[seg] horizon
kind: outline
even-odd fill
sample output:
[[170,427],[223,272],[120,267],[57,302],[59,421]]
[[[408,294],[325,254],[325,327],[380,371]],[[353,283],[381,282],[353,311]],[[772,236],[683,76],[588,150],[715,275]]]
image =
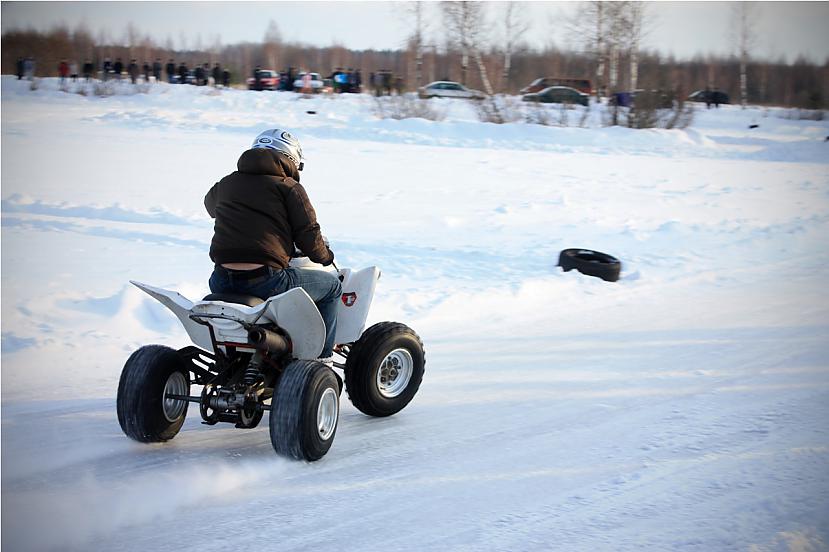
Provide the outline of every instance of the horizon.
[[[402,50],[411,30],[399,2],[32,2],[2,2],[2,33],[18,30],[47,31],[63,25],[72,31],[84,26],[96,38],[103,37],[113,44],[124,43],[130,23],[142,36],[148,36],[159,46],[171,45],[177,51],[205,49],[219,43],[223,46],[245,42],[262,43],[270,21],[276,22],[283,42],[316,47],[343,46],[352,50]],[[653,22],[640,50],[682,60],[708,56],[727,57],[733,54],[729,31],[731,2],[646,2]],[[801,57],[817,65],[829,61],[829,40],[825,31],[825,22],[829,20],[829,2],[757,2],[758,14],[754,59],[792,63]],[[567,37],[566,25],[557,23],[575,14],[579,2],[522,2],[533,24],[524,40],[530,48],[540,50],[552,45],[562,50],[579,50],[579,46]],[[427,2],[427,43],[442,47],[444,34],[436,2]],[[506,2],[487,2],[490,23],[497,15]],[[489,45],[499,45],[499,29],[495,25]]]

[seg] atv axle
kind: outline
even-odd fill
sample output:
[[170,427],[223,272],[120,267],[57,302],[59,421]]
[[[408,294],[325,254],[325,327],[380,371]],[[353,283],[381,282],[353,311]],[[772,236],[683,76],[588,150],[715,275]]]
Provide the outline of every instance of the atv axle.
[[[179,400],[191,402],[196,403],[201,403],[202,399],[200,397],[196,397],[169,393],[165,397],[169,399]],[[263,403],[257,403],[257,408],[266,411],[271,411],[271,405],[267,405]],[[216,404],[215,407],[212,403],[210,406],[212,408],[232,408],[226,404],[222,405]]]

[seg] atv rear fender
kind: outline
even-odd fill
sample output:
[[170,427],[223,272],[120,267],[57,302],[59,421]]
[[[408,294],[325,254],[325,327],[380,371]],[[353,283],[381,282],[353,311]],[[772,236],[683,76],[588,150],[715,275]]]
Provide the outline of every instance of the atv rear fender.
[[[206,350],[213,351],[213,346],[208,327],[193,320],[190,315],[220,315],[240,320],[250,324],[275,323],[287,333],[291,341],[293,357],[299,359],[316,359],[322,350],[325,339],[325,325],[315,304],[303,289],[295,288],[268,299],[263,303],[253,307],[219,301],[205,301],[193,302],[176,292],[155,287],[135,281],[130,282],[160,302],[173,312],[183,325],[193,343]],[[217,343],[227,343],[248,344],[248,332],[241,324],[227,318],[202,318],[212,326]]]

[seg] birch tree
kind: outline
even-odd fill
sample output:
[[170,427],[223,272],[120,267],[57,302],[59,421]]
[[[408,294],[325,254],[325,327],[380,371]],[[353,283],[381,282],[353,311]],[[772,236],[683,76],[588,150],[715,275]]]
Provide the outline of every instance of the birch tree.
[[636,90],[638,85],[639,59],[639,51],[641,46],[641,42],[646,32],[646,27],[647,15],[645,2],[639,1],[631,1],[627,3],[626,15],[628,43],[630,67],[630,90]]
[[462,84],[467,85],[468,62],[470,57],[476,62],[484,88],[487,94],[492,95],[494,91],[488,77],[481,53],[485,21],[485,6],[483,2],[477,1],[444,1],[442,5],[445,25],[452,41],[460,47],[462,58]]
[[606,70],[607,54],[608,10],[607,2],[599,0],[594,0],[582,3],[579,8],[567,23],[569,35],[572,41],[583,46],[584,52],[594,58],[595,68],[595,86],[596,98],[597,102],[607,86],[605,74]]
[[755,29],[758,15],[756,5],[752,2],[738,2],[732,6],[732,30],[736,44],[740,61],[740,91],[742,108],[745,109],[747,104],[747,66],[750,54],[756,43],[756,38]]
[[413,19],[414,27],[410,42],[415,58],[415,87],[418,88],[422,85],[424,52],[426,47],[425,44],[425,35],[428,29],[428,25],[426,20],[425,3],[419,0],[410,3],[407,11],[409,18]]
[[506,3],[503,13],[503,18],[505,38],[504,49],[504,65],[501,77],[501,82],[500,89],[504,90],[509,81],[510,71],[512,63],[512,57],[516,44],[520,37],[530,29],[530,23],[527,17],[526,10],[527,5],[523,2],[513,2],[511,1]]
[[608,77],[610,90],[613,91],[617,89],[619,85],[619,60],[622,52],[627,49],[629,34],[629,30],[627,17],[629,2],[619,1],[621,2],[607,2],[603,9],[606,21],[605,26],[605,35],[604,40],[607,45],[609,64]]

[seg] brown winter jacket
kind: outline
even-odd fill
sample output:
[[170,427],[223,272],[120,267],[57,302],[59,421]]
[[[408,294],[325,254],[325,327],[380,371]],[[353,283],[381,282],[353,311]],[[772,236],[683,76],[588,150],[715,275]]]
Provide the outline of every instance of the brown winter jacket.
[[216,264],[229,263],[259,263],[278,268],[287,267],[295,245],[313,261],[326,265],[333,263],[334,255],[324,243],[314,210],[303,187],[298,183],[298,174],[292,162],[274,150],[258,148],[244,151],[237,164],[238,170],[225,177],[211,188],[205,197],[205,206],[211,217],[215,218],[214,233],[210,249],[210,257]]

